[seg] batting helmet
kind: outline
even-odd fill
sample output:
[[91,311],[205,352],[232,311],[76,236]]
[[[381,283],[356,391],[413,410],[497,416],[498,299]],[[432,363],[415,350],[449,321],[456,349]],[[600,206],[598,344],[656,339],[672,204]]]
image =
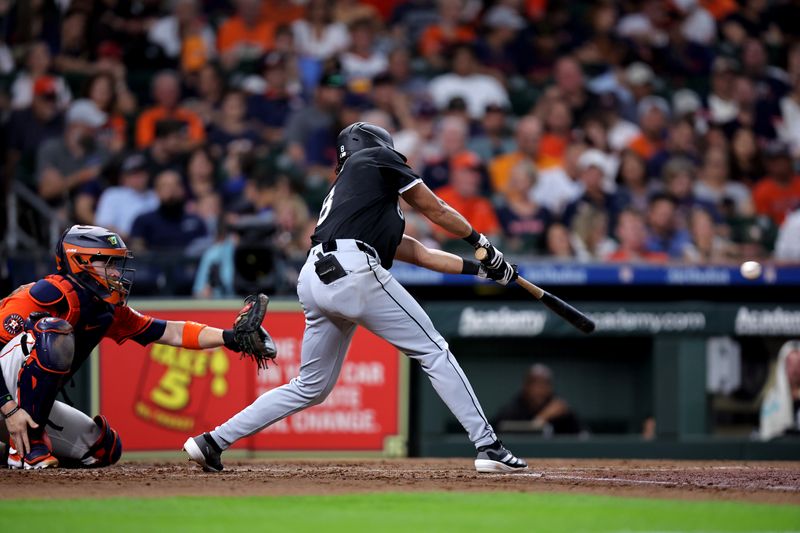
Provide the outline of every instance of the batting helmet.
[[[396,152],[391,135],[384,129],[378,126],[364,122],[357,122],[348,126],[341,131],[337,137],[338,157],[339,168],[345,160],[353,154],[364,149],[382,146],[390,149]],[[406,158],[397,152],[405,162]]]
[[56,263],[58,272],[63,275],[69,275],[85,288],[89,290],[102,300],[114,305],[125,305],[129,296],[135,270],[126,266],[129,259],[133,259],[133,254],[129,251],[119,235],[103,227],[75,225],[64,232],[56,248]]

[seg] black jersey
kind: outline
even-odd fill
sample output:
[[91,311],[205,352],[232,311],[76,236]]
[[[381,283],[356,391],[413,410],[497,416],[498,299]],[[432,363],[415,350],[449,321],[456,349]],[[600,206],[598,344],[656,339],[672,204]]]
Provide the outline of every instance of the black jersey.
[[347,159],[327,195],[321,208],[318,225],[311,239],[314,245],[337,239],[355,239],[371,245],[378,253],[382,266],[387,269],[391,267],[397,248],[401,241],[405,224],[404,217],[399,205],[399,195],[421,181],[397,152],[385,147],[375,147],[358,151]]

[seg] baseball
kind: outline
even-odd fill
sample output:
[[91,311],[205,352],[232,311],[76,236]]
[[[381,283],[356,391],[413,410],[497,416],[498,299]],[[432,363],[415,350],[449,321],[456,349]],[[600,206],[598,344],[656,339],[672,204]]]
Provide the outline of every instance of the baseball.
[[762,267],[760,263],[756,261],[745,261],[740,267],[740,272],[743,277],[747,279],[752,280],[756,279],[761,276],[762,271]]

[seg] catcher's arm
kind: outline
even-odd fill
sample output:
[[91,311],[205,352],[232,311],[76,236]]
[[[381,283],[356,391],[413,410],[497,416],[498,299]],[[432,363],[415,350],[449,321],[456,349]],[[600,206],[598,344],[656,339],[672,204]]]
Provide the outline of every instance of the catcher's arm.
[[[157,343],[179,347],[183,346],[184,330],[187,324],[194,324],[190,322],[178,321],[167,321],[164,333],[160,339],[156,341]],[[215,327],[205,326],[198,332],[197,347],[200,349],[220,347],[224,345],[223,330]]]
[[268,303],[268,298],[264,294],[250,295],[245,301],[245,305],[240,311],[235,319],[233,328],[224,330],[195,322],[168,321],[163,334],[158,343],[195,349],[213,348],[223,346],[233,351],[241,353],[242,357],[250,357],[256,362],[259,368],[267,368],[267,363],[275,359],[277,352],[274,343],[269,334],[262,326]]

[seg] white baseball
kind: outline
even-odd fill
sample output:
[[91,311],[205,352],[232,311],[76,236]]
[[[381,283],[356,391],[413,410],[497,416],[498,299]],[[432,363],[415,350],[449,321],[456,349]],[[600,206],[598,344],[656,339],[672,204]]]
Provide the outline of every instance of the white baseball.
[[742,263],[740,267],[740,272],[743,277],[747,279],[752,280],[756,279],[761,276],[762,272],[762,267],[760,263],[756,261],[747,261]]

